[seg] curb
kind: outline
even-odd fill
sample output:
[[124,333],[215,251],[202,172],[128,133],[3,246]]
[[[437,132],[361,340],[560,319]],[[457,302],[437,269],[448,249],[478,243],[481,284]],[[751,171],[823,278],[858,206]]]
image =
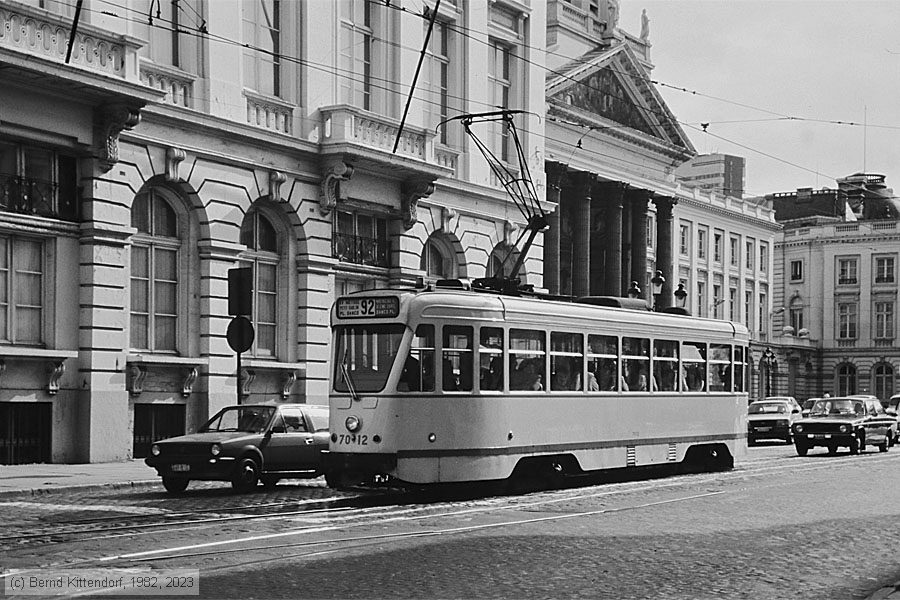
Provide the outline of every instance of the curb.
[[161,481],[158,478],[153,480],[143,480],[124,482],[114,482],[57,486],[52,486],[33,488],[24,488],[0,491],[0,498],[5,498],[11,496],[26,496],[35,497],[46,496],[65,492],[98,490],[105,489],[126,489],[144,487],[149,487],[153,485],[161,485]]

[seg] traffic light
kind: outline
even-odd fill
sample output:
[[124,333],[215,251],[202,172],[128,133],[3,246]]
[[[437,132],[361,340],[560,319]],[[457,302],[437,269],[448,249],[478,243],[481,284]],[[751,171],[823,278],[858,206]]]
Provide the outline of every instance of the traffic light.
[[253,271],[252,267],[228,269],[228,314],[234,316],[252,316]]

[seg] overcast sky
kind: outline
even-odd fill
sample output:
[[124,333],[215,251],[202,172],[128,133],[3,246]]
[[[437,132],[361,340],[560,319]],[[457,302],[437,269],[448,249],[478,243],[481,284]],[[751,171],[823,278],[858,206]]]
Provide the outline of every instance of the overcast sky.
[[[699,153],[723,152],[747,158],[746,195],[755,195],[794,190],[800,187],[836,187],[834,179],[862,171],[887,175],[887,185],[900,195],[900,0],[620,0],[620,28],[639,36],[642,9],[646,9],[650,22],[651,57],[655,67],[651,78]],[[813,120],[857,123],[850,126]],[[700,123],[710,123],[705,134]],[[689,93],[668,86],[689,89]]]

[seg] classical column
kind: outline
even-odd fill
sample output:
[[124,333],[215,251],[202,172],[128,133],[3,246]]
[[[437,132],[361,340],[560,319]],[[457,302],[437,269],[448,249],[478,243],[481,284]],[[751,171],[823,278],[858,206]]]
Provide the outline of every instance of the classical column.
[[561,203],[561,192],[567,166],[562,163],[549,161],[545,165],[547,184],[547,201],[556,204],[556,208],[554,212],[548,215],[549,228],[544,237],[544,285],[550,293],[555,295],[560,293],[560,237],[561,215],[562,208]]
[[630,191],[628,195],[629,204],[631,209],[631,228],[632,232],[631,255],[631,280],[638,281],[642,289],[642,297],[652,302],[651,291],[647,283],[647,263],[648,203],[653,194],[648,190],[639,189]]
[[575,196],[573,204],[574,216],[573,272],[572,277],[572,292],[574,296],[579,297],[590,295],[591,262],[590,249],[591,217],[591,193],[596,177],[593,173],[579,172],[573,175],[575,186]]
[[624,295],[624,291],[628,287],[622,287],[623,273],[623,215],[624,193],[629,184],[622,182],[603,182],[596,186],[602,203],[605,208],[606,222],[606,266],[601,294],[620,297]]
[[673,206],[678,203],[676,198],[658,196],[653,199],[657,212],[656,224],[657,230],[656,268],[662,272],[665,280],[659,299],[658,305],[659,309],[672,306],[673,290],[676,284],[674,268],[673,251],[674,226],[673,221]]

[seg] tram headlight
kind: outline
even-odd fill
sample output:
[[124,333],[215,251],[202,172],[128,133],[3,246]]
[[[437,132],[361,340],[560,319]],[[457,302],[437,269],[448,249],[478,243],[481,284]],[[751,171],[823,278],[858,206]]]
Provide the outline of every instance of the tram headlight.
[[214,456],[218,456],[221,452],[221,448],[220,444],[213,444],[210,449],[211,454]]
[[151,447],[151,454],[154,456],[158,456],[161,452],[161,450],[158,444],[153,444]]
[[345,421],[345,425],[346,429],[352,433],[354,433],[360,430],[362,426],[362,420],[356,416],[350,415]]

